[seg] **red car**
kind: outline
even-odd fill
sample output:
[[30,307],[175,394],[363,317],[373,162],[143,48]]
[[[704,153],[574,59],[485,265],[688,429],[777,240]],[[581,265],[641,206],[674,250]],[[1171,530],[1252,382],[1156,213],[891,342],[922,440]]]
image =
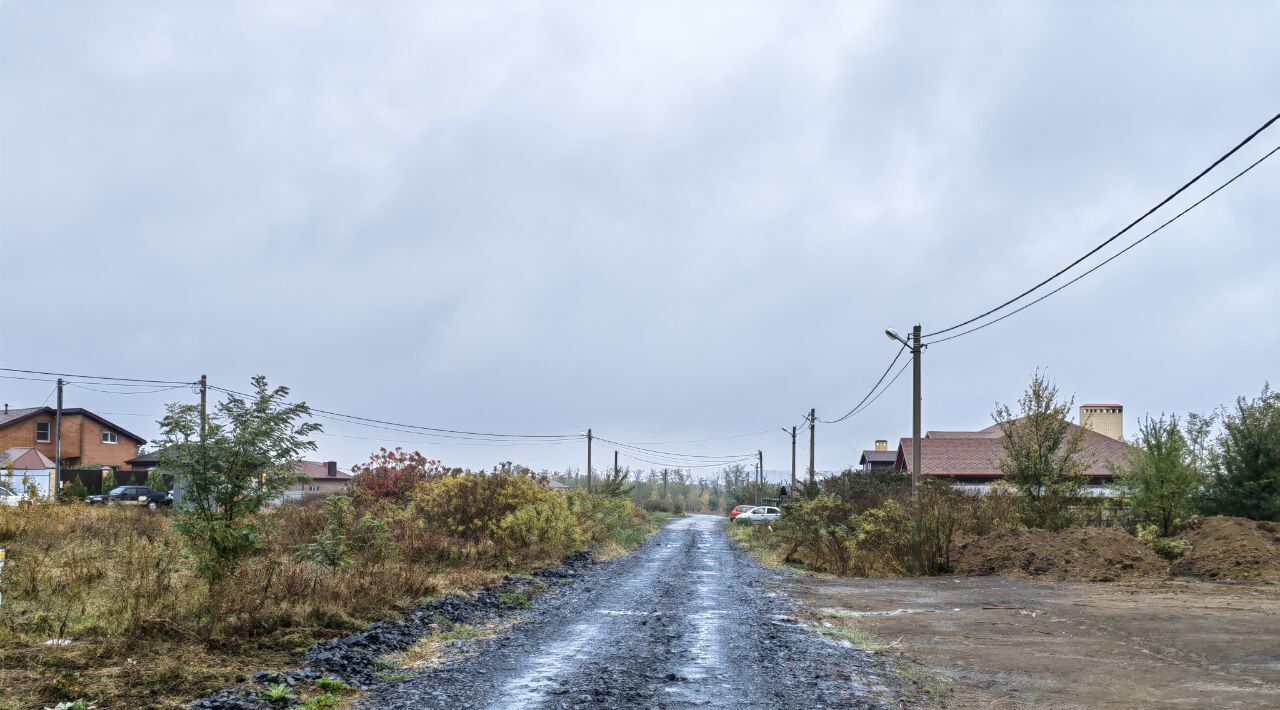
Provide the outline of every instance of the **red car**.
[[731,521],[737,518],[741,514],[749,511],[757,507],[753,505],[738,505],[731,510],[728,517]]

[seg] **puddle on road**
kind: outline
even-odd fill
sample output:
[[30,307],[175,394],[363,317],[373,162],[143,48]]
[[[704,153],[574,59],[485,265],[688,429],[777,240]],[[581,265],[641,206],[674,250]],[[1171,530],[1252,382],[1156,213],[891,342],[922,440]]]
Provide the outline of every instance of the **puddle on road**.
[[[532,657],[523,665],[525,672],[508,682],[500,696],[504,699],[490,707],[511,710],[535,707],[545,703],[548,691],[556,685],[560,679],[573,672],[586,655],[584,651],[602,635],[607,622],[596,621],[579,623],[556,635],[543,645],[544,651]],[[646,562],[623,584],[611,591],[623,599],[634,599],[642,586],[648,586],[653,578],[667,568],[674,553],[680,545],[674,544],[663,544],[658,546]],[[585,616],[594,612],[604,617],[631,616],[649,616],[649,612],[620,609],[583,609]]]
[[601,626],[597,623],[582,623],[571,628],[567,636],[549,650],[530,660],[527,672],[511,681],[503,695],[504,701],[493,707],[513,710],[531,707],[540,703],[544,698],[546,690],[554,684],[556,679],[570,667],[585,646],[599,635]]
[[957,612],[962,611],[958,608],[954,608],[949,610],[943,609],[922,609],[902,608],[884,611],[856,611],[844,609],[830,608],[821,608],[821,612],[834,616],[848,617],[893,616],[917,613],[938,613]]

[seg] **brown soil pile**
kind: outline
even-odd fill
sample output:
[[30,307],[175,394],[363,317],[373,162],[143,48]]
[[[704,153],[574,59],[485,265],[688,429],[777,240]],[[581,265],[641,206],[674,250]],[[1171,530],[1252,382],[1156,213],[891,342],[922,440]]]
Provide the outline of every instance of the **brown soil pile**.
[[1280,579],[1280,524],[1234,517],[1215,516],[1193,519],[1181,537],[1191,543],[1191,549],[1174,564],[1174,573],[1210,579]]
[[1063,581],[1112,581],[1124,578],[1157,577],[1168,576],[1169,564],[1128,533],[1116,528],[1078,528],[1057,532],[1038,530],[1017,530],[991,534],[960,546],[957,567],[971,575],[1002,575],[1040,577]]

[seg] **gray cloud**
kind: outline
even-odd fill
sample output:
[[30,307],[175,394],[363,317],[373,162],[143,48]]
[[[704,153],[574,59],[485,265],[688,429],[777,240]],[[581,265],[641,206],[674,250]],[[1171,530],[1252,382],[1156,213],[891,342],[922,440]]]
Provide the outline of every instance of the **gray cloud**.
[[[1273,113],[1280,68],[1271,34],[1280,12],[1258,3],[943,4],[687,3],[587,4],[119,3],[7,4],[0,11],[0,255],[16,305],[3,311],[1,358],[6,366],[166,378],[209,377],[234,388],[259,371],[319,407],[436,426],[510,432],[596,432],[623,441],[690,439],[793,425],[810,406],[831,417],[854,405],[894,353],[882,328],[954,323],[1038,281],[1144,210]],[[1272,309],[1280,296],[1274,202],[1277,168],[1270,163],[1173,227],[1075,287],[1004,323],[929,351],[926,362],[926,426],[939,429],[984,426],[995,401],[1012,401],[1038,366],[1082,400],[1121,400],[1130,413],[1203,410],[1262,387],[1280,353]],[[819,431],[819,467],[847,466],[872,439],[909,434],[909,387],[905,377],[865,415]],[[582,466],[580,445],[534,448],[420,446],[447,461],[476,466],[510,458],[538,467]],[[782,433],[681,448],[702,453],[764,449],[768,468],[782,468],[790,449]],[[115,397],[77,391],[75,404],[134,415],[161,411],[164,396]],[[353,463],[378,442],[323,436],[322,454]],[[44,384],[6,380],[5,398],[16,406],[45,398]],[[331,435],[379,437],[379,432],[331,424]],[[121,420],[151,435],[150,418]]]

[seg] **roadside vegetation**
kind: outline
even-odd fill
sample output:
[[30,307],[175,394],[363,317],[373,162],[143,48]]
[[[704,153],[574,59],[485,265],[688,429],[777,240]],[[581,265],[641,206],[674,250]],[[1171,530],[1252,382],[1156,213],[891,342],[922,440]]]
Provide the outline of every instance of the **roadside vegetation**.
[[[379,451],[361,468],[351,493],[276,505],[291,482],[291,462],[312,447],[306,406],[286,404],[287,388],[271,388],[259,377],[251,397],[231,397],[210,416],[202,446],[198,411],[175,405],[162,424],[169,451],[163,463],[187,492],[179,511],[149,511],[125,507],[42,503],[0,508],[0,548],[8,549],[0,620],[0,708],[41,707],[80,700],[106,707],[176,707],[255,672],[285,666],[317,641],[342,636],[439,595],[468,592],[512,574],[528,572],[589,548],[613,555],[639,544],[654,527],[653,521],[627,498],[550,488],[545,477],[509,464],[478,472],[445,467],[415,452]],[[349,688],[287,689],[312,707],[335,707],[349,700]],[[452,628],[454,637],[473,632]]]
[[[1162,416],[1142,419],[1128,459],[1114,466],[1116,498],[1088,496],[1082,429],[1069,424],[1073,405],[1039,372],[1015,407],[999,406],[992,416],[1002,430],[1004,482],[980,495],[962,492],[940,481],[923,480],[919,496],[919,534],[915,522],[916,505],[907,474],[850,469],[824,480],[789,504],[778,522],[730,525],[731,535],[767,562],[788,564],[844,576],[903,576],[914,572],[913,549],[918,541],[921,574],[964,572],[980,560],[982,569],[1070,575],[1075,570],[1088,579],[1113,579],[1136,570],[1168,574],[1171,564],[1207,541],[1204,529],[1230,530],[1252,567],[1225,568],[1228,554],[1217,549],[1207,577],[1250,578],[1280,571],[1280,544],[1257,542],[1267,537],[1269,521],[1280,520],[1280,395],[1265,387],[1257,398],[1239,398],[1234,408],[1208,416]],[[1122,570],[1083,565],[1072,553],[1083,545],[1074,529],[1087,526],[1120,528],[1098,538],[1097,558]],[[1201,516],[1236,516],[1206,527]],[[1171,566],[1173,570],[1202,569],[1191,563]]]
[[[716,475],[706,476],[695,475],[691,469],[672,468],[644,469],[625,467],[596,471],[593,490],[604,495],[627,498],[638,507],[648,512],[660,512],[678,515],[688,512],[708,512],[721,513],[736,505],[754,501],[753,470],[739,463],[722,469]],[[573,490],[586,490],[586,476],[578,469],[571,468],[564,471],[543,472],[551,479]]]

